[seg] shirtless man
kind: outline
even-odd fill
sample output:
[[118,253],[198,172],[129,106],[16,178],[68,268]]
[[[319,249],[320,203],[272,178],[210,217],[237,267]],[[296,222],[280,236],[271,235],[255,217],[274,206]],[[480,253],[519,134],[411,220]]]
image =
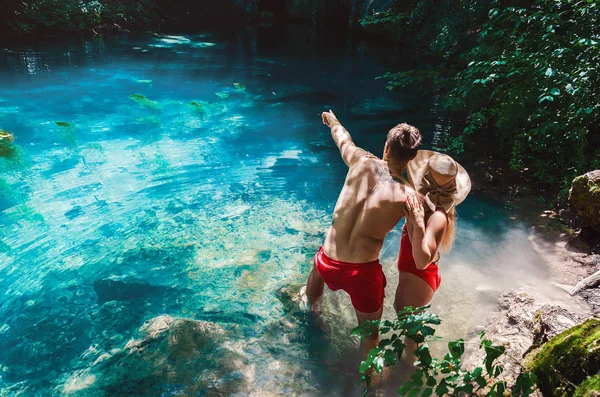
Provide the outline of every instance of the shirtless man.
[[[378,259],[385,237],[406,214],[405,200],[408,195],[415,195],[414,191],[402,177],[402,173],[409,161],[414,158],[421,141],[421,135],[418,129],[407,124],[400,124],[389,131],[382,160],[355,145],[348,132],[340,123],[332,111],[322,113],[323,123],[331,128],[331,134],[349,170],[334,211],[333,220],[324,244],[314,258],[314,266],[310,274],[305,292],[311,311],[316,311],[326,283],[331,290],[344,290],[349,294],[360,326],[365,320],[376,320],[381,319],[386,281]],[[369,350],[378,344],[378,333],[376,332],[361,342],[361,359],[365,359]]]

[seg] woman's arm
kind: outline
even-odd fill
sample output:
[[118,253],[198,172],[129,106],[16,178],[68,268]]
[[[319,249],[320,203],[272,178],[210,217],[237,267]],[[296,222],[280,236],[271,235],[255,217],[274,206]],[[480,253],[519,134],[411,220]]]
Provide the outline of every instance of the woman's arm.
[[410,223],[412,231],[410,235],[413,255],[417,269],[422,270],[428,267],[436,257],[444,235],[447,224],[447,217],[443,212],[437,211],[429,218],[426,228],[425,226],[423,205],[421,203],[409,197],[405,201],[407,209],[407,222]]

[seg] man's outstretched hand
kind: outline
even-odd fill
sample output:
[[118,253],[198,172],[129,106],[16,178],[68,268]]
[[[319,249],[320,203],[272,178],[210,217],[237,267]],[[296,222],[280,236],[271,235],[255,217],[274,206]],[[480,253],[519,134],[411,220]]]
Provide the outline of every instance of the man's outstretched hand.
[[331,128],[332,127],[337,124],[341,124],[333,112],[331,110],[328,112],[323,112],[322,115],[322,120],[324,125],[326,125]]

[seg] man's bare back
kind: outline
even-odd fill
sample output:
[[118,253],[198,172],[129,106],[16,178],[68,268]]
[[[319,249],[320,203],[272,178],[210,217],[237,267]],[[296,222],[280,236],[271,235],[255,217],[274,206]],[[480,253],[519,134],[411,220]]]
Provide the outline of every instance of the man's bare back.
[[408,192],[412,192],[412,188],[401,179],[392,175],[386,162],[370,154],[366,154],[350,167],[343,187],[335,207],[332,224],[328,232],[323,246],[324,252],[328,257],[345,262],[356,263],[362,263],[377,260],[386,235],[392,230],[405,215],[404,201]]
[[[386,279],[378,259],[385,237],[405,215],[405,200],[408,195],[414,195],[413,189],[403,180],[401,175],[407,164],[414,157],[421,142],[420,132],[414,127],[407,124],[400,124],[389,131],[382,160],[355,145],[347,131],[331,111],[322,114],[323,123],[331,128],[332,137],[340,151],[343,160],[349,168],[344,185],[338,199],[334,212],[332,225],[328,231],[324,245],[315,256],[314,265],[306,285],[305,294],[311,311],[318,313],[325,282],[332,291],[344,290],[350,297],[360,325],[366,320],[376,320],[381,318],[385,293]],[[365,357],[369,349],[377,345],[378,336],[376,332],[361,342],[361,357]]]

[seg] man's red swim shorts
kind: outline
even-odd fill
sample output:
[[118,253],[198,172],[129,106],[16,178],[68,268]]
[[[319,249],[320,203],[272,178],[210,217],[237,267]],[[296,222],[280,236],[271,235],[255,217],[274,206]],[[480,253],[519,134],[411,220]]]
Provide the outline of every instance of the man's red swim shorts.
[[334,291],[341,289],[349,294],[353,305],[356,310],[365,313],[370,313],[377,312],[382,306],[385,295],[384,289],[386,285],[386,279],[383,273],[381,265],[378,260],[365,263],[351,263],[338,261],[325,256],[322,246],[314,259],[315,268],[330,289]]

